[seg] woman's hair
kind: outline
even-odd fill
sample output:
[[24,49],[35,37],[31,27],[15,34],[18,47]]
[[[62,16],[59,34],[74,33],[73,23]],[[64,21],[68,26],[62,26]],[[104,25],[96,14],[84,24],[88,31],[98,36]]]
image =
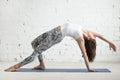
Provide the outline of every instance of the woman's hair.
[[85,38],[85,46],[88,58],[89,62],[93,62],[95,58],[96,54],[96,40],[94,39],[86,40]]

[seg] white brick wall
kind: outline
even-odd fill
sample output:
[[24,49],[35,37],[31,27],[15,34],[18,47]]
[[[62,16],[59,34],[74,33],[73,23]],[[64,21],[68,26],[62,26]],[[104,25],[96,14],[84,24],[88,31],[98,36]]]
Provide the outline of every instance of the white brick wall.
[[[58,25],[68,21],[82,25],[83,27],[92,29],[102,34],[112,41],[117,45],[117,51],[116,53],[112,53],[108,48],[108,44],[98,39],[97,40],[97,52],[96,61],[120,61],[120,9],[120,0],[0,0],[0,61],[18,61],[23,59],[28,56],[32,53],[31,41],[36,37],[44,32],[49,30],[53,28]],[[81,56],[81,53],[78,47],[76,42],[71,38],[70,37],[66,37],[61,43],[54,46],[45,52],[43,53],[44,57],[45,60],[64,61],[78,61],[83,60]]]

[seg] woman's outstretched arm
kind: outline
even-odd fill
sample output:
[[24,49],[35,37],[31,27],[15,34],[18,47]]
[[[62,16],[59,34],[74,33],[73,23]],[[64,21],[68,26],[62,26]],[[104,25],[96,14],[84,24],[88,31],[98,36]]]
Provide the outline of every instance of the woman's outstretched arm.
[[95,32],[91,32],[95,35],[94,36],[99,38],[104,41],[108,43],[109,45],[110,51],[112,47],[113,51],[116,51],[116,47],[114,43],[113,43],[109,40],[104,37],[100,34]]

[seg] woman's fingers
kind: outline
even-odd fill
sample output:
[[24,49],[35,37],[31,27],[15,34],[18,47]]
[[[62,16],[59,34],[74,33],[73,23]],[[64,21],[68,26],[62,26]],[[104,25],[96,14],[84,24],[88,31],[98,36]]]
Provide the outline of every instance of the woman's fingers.
[[113,44],[111,42],[109,46],[110,47],[110,51],[112,47],[113,51],[116,51],[116,46]]
[[93,69],[90,69],[87,71],[92,72],[99,72]]
[[113,44],[112,43],[113,50],[116,51],[116,46]]

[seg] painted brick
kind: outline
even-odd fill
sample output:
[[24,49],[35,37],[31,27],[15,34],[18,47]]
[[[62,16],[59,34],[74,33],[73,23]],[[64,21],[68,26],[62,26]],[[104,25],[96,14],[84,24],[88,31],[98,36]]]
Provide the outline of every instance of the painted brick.
[[[83,28],[89,28],[94,30],[100,33],[112,41],[117,45],[117,51],[113,56],[111,51],[109,51],[108,44],[98,39],[96,40],[98,41],[96,61],[120,61],[120,53],[119,55],[120,49],[120,10],[120,4],[119,6],[120,0],[0,0],[0,61],[19,61],[32,54],[32,52],[31,41],[39,35],[65,22],[70,22],[79,24],[83,26]],[[48,50],[43,53],[44,57],[45,60],[60,61],[82,61],[81,52],[76,42],[72,38],[68,37],[66,37],[61,43],[54,46]]]

